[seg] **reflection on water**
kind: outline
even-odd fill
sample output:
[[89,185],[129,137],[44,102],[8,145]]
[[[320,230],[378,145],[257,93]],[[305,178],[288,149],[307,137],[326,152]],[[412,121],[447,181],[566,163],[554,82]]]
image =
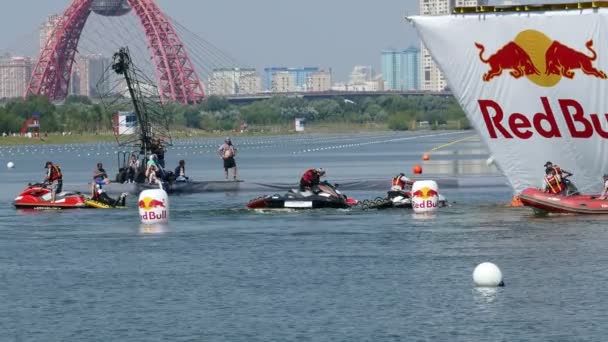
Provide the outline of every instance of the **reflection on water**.
[[473,289],[473,294],[475,302],[478,305],[484,306],[485,305],[494,303],[497,299],[500,289],[496,287],[477,287]]
[[167,224],[145,224],[141,223],[139,227],[139,233],[143,235],[155,235],[164,234],[168,232],[169,232],[169,225]]

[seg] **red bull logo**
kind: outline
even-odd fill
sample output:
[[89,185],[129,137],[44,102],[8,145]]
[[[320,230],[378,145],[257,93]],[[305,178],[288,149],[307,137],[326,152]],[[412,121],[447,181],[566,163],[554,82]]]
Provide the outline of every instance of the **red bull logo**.
[[[541,32],[534,30],[526,30],[519,33],[513,41],[509,42],[486,59],[484,45],[475,42],[481,61],[491,67],[482,77],[483,81],[490,82],[508,72],[513,79],[526,78],[533,83],[542,87],[554,87],[563,79],[571,80],[581,76],[588,76],[595,79],[604,80],[608,78],[607,74],[595,66],[598,56],[593,46],[593,40],[589,40],[582,46],[571,47],[557,40],[553,40]],[[608,131],[605,127],[608,120],[608,113],[601,113],[596,110],[586,113],[582,104],[574,98],[565,98],[551,99],[546,96],[540,96],[538,105],[531,113],[513,112],[506,112],[498,102],[490,99],[478,99],[479,108],[491,139],[528,139],[538,136],[545,138],[560,138],[564,136],[581,139],[586,139],[598,136],[608,140]],[[565,128],[560,128],[559,121],[565,123]]]
[[[166,206],[164,202],[150,197],[145,197],[138,202],[139,208],[145,210],[142,215],[140,210],[140,215],[142,220],[163,220],[167,219],[167,215]],[[159,213],[157,209],[161,209]]]
[[593,64],[597,59],[597,54],[593,47],[593,40],[586,41],[584,53],[557,40],[552,40],[541,32],[534,30],[526,30],[519,33],[514,40],[508,43],[488,57],[484,59],[485,47],[480,43],[474,43],[479,50],[479,57],[482,62],[490,66],[490,70],[485,73],[482,78],[485,82],[489,82],[495,78],[501,76],[504,71],[508,71],[513,78],[518,79],[525,77],[532,82],[543,87],[552,87],[559,83],[563,78],[572,79],[576,76],[575,70],[580,70],[582,74],[601,79],[608,78],[605,72],[596,68]]
[[140,200],[138,204],[141,209],[147,210],[151,210],[157,208],[166,208],[165,203],[161,201],[154,199],[150,197],[146,197],[141,200]]
[[431,188],[425,187],[423,187],[418,190],[413,192],[412,195],[413,198],[417,198],[415,197],[421,198],[425,200],[430,198],[432,197],[436,197],[438,196],[438,192]]

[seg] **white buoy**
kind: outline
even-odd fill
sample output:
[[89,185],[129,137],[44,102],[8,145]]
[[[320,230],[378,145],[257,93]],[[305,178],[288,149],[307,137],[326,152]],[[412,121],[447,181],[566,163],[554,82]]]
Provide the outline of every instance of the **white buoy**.
[[145,190],[140,193],[138,203],[140,219],[143,224],[152,224],[167,223],[169,219],[169,201],[167,193],[161,189],[151,189],[149,190]]
[[11,161],[10,160],[7,164],[7,168],[10,169],[11,169],[15,167],[15,164]]
[[416,214],[427,213],[432,213],[436,211],[439,206],[439,191],[438,186],[436,182],[431,180],[425,180],[421,181],[417,181],[413,184],[411,193],[412,195],[412,206],[413,210]]
[[490,166],[494,165],[495,161],[493,156],[490,156],[486,161],[486,165],[489,166]]
[[476,285],[482,287],[491,287],[504,286],[504,284],[501,270],[494,264],[489,262],[485,262],[478,265],[474,270],[473,275],[473,279]]

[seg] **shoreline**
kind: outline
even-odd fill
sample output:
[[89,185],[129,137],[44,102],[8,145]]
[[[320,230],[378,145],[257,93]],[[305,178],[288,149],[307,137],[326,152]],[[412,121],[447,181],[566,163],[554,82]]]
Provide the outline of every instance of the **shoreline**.
[[[357,124],[333,123],[332,124],[316,125],[310,125],[306,127],[306,131],[301,133],[297,132],[291,127],[272,126],[255,128],[244,132],[226,131],[219,131],[211,132],[200,130],[178,131],[172,132],[172,139],[176,140],[196,138],[215,138],[222,139],[227,136],[236,137],[250,137],[303,134],[338,134],[372,132],[385,132],[389,131],[400,132],[396,130],[390,130],[387,125],[381,124]],[[0,137],[0,147],[5,147],[27,145],[55,145],[97,143],[116,143],[116,137],[108,131],[103,133],[92,133],[64,135],[61,133],[50,133],[40,138],[32,138],[17,136],[12,136]],[[437,130],[452,130],[447,128]]]

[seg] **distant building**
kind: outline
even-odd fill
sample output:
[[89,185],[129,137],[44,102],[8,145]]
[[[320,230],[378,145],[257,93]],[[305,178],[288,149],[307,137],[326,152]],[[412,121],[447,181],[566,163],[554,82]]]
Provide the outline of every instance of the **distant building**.
[[280,93],[293,92],[297,91],[296,76],[295,74],[287,71],[280,72],[276,72],[272,74],[271,84],[270,91],[274,93]]
[[110,59],[100,54],[94,54],[90,55],[77,55],[72,68],[72,77],[71,77],[69,93],[71,95],[78,95],[90,97],[99,97],[107,93],[110,87],[110,80],[107,78],[111,75],[106,71],[109,67],[111,62]]
[[410,90],[418,90],[420,85],[419,76],[419,50],[413,47],[411,47],[405,50],[397,50],[391,49],[382,51],[381,63],[382,67],[382,74],[387,90],[399,90],[403,91]]
[[212,74],[209,80],[209,95],[220,95],[225,96],[243,94],[255,94],[261,92],[261,78],[256,70],[252,68],[222,68],[213,70]]
[[402,52],[404,76],[403,85],[402,90],[420,90],[420,50],[414,47],[410,47]]
[[314,73],[320,71],[320,67],[305,67],[299,68],[277,67],[269,67],[264,69],[264,76],[263,81],[264,89],[272,91],[273,82],[274,75],[279,73],[281,74],[288,73],[292,75],[294,79],[294,87],[297,91],[301,91],[305,90],[307,81],[309,76]]
[[28,57],[15,57],[5,56],[0,58],[0,98],[12,98],[21,97],[24,95],[31,77],[33,66],[32,60]]
[[488,1],[486,0],[456,0],[455,5],[455,7],[468,7],[483,6],[488,4]]
[[402,55],[400,51],[396,50],[383,50],[381,53],[381,68],[384,81],[386,85],[386,89],[391,90],[400,90],[402,86],[402,80],[404,72],[402,63],[403,63]]
[[[431,91],[442,91],[447,87],[447,83],[443,74],[434,62],[430,53],[421,42],[421,58],[420,65],[421,87],[422,90]],[[455,0],[419,0],[420,11],[420,15],[426,16],[431,15],[446,15],[451,13],[455,4]]]
[[377,77],[375,80],[367,81],[363,83],[353,84],[349,84],[345,90],[345,91],[360,92],[367,92],[384,91],[385,89],[384,85],[384,81],[381,77]]
[[331,71],[320,71],[313,73],[308,76],[307,82],[306,91],[311,92],[323,92],[331,90],[332,82],[332,75]]
[[373,80],[375,75],[374,74],[374,70],[372,66],[355,66],[353,70],[350,75],[349,84],[353,85],[362,84]]
[[47,21],[40,26],[40,41],[39,43],[41,51],[45,48],[47,42],[52,35],[53,32],[61,19],[60,15],[55,14],[47,17]]

